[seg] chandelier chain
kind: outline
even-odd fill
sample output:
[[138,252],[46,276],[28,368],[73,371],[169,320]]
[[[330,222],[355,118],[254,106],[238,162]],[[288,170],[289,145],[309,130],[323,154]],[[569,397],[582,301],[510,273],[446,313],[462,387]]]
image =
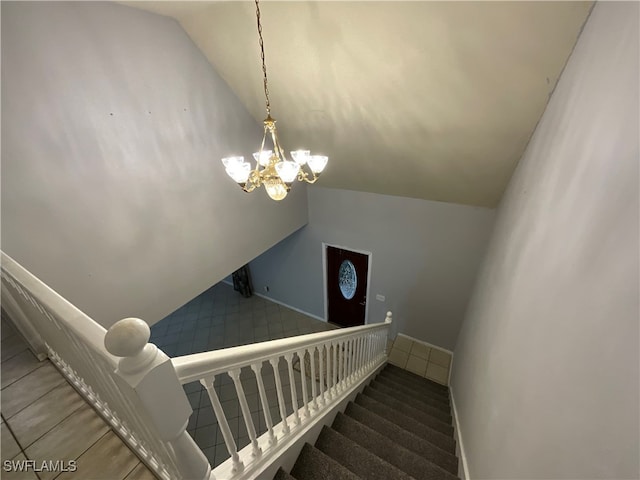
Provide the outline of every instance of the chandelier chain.
[[265,94],[267,115],[270,116],[270,103],[268,86],[267,73],[265,59],[264,47],[262,34],[261,15],[260,16],[259,0],[255,0],[256,7],[256,11],[257,25],[259,37],[259,41],[261,52],[261,56],[263,75],[264,92]]

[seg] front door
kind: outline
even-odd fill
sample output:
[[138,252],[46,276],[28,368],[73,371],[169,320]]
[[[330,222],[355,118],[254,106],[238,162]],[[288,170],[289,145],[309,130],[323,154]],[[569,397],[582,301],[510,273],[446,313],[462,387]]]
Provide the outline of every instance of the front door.
[[326,246],[326,254],[328,321],[334,324],[345,327],[364,325],[365,321],[368,268],[368,255],[334,247]]

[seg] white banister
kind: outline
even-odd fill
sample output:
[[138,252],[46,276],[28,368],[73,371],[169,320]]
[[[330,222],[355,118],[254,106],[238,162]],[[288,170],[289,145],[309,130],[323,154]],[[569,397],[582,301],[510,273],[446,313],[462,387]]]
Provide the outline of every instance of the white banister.
[[[392,315],[388,312],[385,322],[293,337],[178,357],[172,359],[179,380],[183,384],[199,380],[209,392],[213,409],[231,457],[212,471],[217,478],[242,479],[261,478],[270,460],[279,455],[294,442],[303,439],[306,432],[341,405],[359,388],[364,380],[371,377],[386,361],[385,346]],[[228,424],[213,387],[213,377],[226,374],[230,375],[235,385],[250,444],[238,451],[229,431]],[[267,431],[259,437],[255,437],[255,426],[248,407],[242,381],[252,382],[252,378],[246,378],[239,372],[244,368],[255,377]],[[263,366],[266,362],[272,367],[280,422],[273,426],[269,402],[263,377]],[[291,404],[285,403],[282,375],[288,375]],[[310,391],[306,382],[311,382]]]
[[9,317],[23,333],[36,332],[46,355],[74,387],[155,474],[161,480],[192,478],[203,479],[209,478],[210,467],[205,457],[185,430],[191,411],[185,394],[168,357],[148,342],[148,326],[140,320],[127,321],[114,325],[109,332],[49,287],[5,253],[1,253],[2,300],[11,299]]
[[176,456],[175,460],[182,477],[186,479],[209,479],[211,468],[206,457],[186,431],[187,424],[192,411],[190,405],[169,358],[153,344],[149,343],[150,329],[145,321],[134,318],[128,318],[119,321],[109,328],[104,338],[105,347],[113,356],[120,357],[116,374],[134,390],[161,439],[170,445]]

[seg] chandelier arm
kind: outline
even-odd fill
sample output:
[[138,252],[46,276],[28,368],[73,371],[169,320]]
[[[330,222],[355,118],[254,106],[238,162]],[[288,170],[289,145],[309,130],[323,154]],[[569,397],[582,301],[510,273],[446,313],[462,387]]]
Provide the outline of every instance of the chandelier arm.
[[265,58],[263,37],[262,36],[262,32],[261,17],[259,5],[259,0],[255,0],[256,8],[256,15],[260,49],[263,74],[263,82],[266,104],[266,109],[268,117],[270,113],[270,100],[269,95],[267,74]]
[[[263,153],[267,132],[267,127],[265,124],[264,129],[263,136],[260,149],[259,151],[258,160],[256,160],[256,167],[254,171],[259,172],[260,165],[260,161],[259,160],[262,156],[262,151]],[[264,171],[264,166],[263,169]]]

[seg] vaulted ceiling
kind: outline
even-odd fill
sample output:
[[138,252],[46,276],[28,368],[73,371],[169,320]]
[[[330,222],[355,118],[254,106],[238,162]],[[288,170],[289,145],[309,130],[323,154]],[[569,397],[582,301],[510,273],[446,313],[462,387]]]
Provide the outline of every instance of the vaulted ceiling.
[[[289,150],[305,147],[331,158],[318,184],[325,186],[495,208],[533,132],[590,11],[593,2],[400,2],[357,1],[283,2],[269,0],[260,3],[272,109],[284,147]],[[122,2],[176,19],[258,122],[265,118],[265,111],[254,2],[153,2]]]

